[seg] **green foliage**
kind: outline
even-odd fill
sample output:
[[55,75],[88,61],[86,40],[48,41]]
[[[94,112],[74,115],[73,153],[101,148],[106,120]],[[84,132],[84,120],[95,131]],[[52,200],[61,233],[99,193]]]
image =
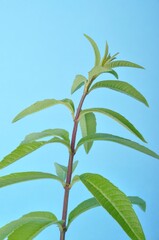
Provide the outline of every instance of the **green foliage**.
[[[118,75],[114,68],[121,67],[129,67],[142,69],[143,67],[133,62],[122,60],[116,60],[118,53],[111,56],[109,52],[109,47],[107,41],[106,43],[104,55],[102,59],[98,47],[94,40],[87,35],[84,35],[90,43],[94,51],[95,59],[95,63],[93,67],[88,73],[88,79],[82,75],[76,76],[71,89],[72,94],[83,87],[83,93],[76,109],[72,100],[68,99],[59,100],[53,99],[47,99],[36,102],[19,113],[13,120],[13,123],[29,115],[56,105],[61,104],[68,108],[73,118],[73,128],[70,140],[68,130],[58,128],[45,130],[40,132],[35,132],[26,136],[19,146],[0,161],[0,169],[4,168],[49,143],[60,143],[67,147],[69,158],[67,166],[54,162],[56,176],[55,174],[40,172],[19,172],[0,177],[0,187],[4,187],[9,185],[26,181],[44,179],[57,180],[62,184],[64,191],[64,198],[62,212],[62,217],[58,219],[53,213],[47,212],[35,212],[29,213],[16,220],[11,222],[0,228],[0,240],[6,239],[11,240],[21,240],[23,235],[23,240],[31,240],[44,229],[52,224],[58,225],[60,232],[60,240],[65,240],[66,232],[73,220],[85,212],[93,208],[100,206],[110,214],[122,228],[129,237],[133,240],[144,240],[145,238],[141,225],[131,204],[135,204],[145,211],[146,209],[146,204],[144,200],[136,196],[127,196],[112,183],[104,177],[100,175],[89,173],[85,173],[81,175],[72,175],[77,166],[78,162],[74,160],[75,155],[81,145],[84,145],[85,152],[89,153],[93,145],[94,141],[111,141],[131,148],[148,155],[159,160],[159,155],[145,146],[138,143],[122,137],[113,135],[106,133],[100,133],[96,132],[97,125],[95,113],[100,113],[111,118],[119,123],[131,132],[138,138],[145,143],[145,139],[132,123],[119,113],[107,108],[93,108],[83,109],[83,104],[86,97],[94,90],[102,88],[106,88],[123,93],[139,101],[148,106],[147,100],[140,92],[127,82],[116,80],[106,80],[94,82],[99,75],[107,73],[118,79]],[[80,203],[67,215],[69,199],[69,193],[73,185],[79,182],[83,183],[93,197],[86,200]],[[81,133],[81,138],[76,142],[78,127],[80,123]]]
[[55,224],[59,225],[60,228],[62,223],[62,222],[57,220],[56,216],[53,214],[49,212],[32,212],[30,213],[25,215],[20,218],[20,219],[13,221],[1,228],[0,229],[0,240],[4,240],[7,236],[8,238],[8,240],[22,240],[22,236],[23,236],[23,240],[33,239],[33,237],[34,237],[47,227],[53,224]]
[[96,199],[95,198],[92,198],[88,199],[79,204],[78,206],[71,211],[68,217],[68,223],[67,228],[68,228],[73,220],[83,213],[93,208],[100,206],[100,205]]
[[94,40],[90,37],[88,35],[84,34],[84,35],[88,40],[91,44],[93,48],[95,56],[95,66],[99,65],[100,63],[100,53],[97,45]]
[[91,91],[98,88],[107,88],[123,93],[128,95],[143,103],[147,106],[148,106],[147,100],[146,100],[144,96],[131,85],[128,83],[121,81],[109,80],[105,80],[107,81],[101,81],[96,83],[91,87],[90,91]]
[[128,197],[132,204],[138,205],[145,213],[146,210],[146,202],[142,199],[136,196],[130,196]]
[[80,176],[81,181],[97,200],[104,209],[109,212],[110,215],[118,222],[132,240],[144,240],[145,238],[142,228],[140,225],[139,221],[132,207],[131,203],[124,193],[119,190],[119,189],[106,179],[100,175],[88,173],[85,173]]
[[[68,223],[67,228],[69,227],[73,220],[77,218],[77,217],[83,213],[84,213],[89,210],[94,208],[97,207],[101,206],[101,205],[97,199],[93,197],[91,198],[90,198],[82,202],[71,211],[68,217]],[[144,200],[138,197],[132,196],[128,196],[128,198],[132,204],[134,204],[138,206],[144,211],[146,210],[146,204]]]
[[41,172],[35,172],[31,171],[33,172],[22,172],[14,173],[0,177],[0,186],[1,188],[9,185],[26,181],[34,180],[45,179],[53,179],[58,181],[62,183],[63,185],[63,182],[60,177],[57,176],[53,174]]
[[87,79],[82,75],[76,75],[76,76],[71,89],[71,94],[72,94],[80,88],[85,84],[87,83]]
[[67,141],[61,139],[56,137],[53,138],[47,141],[33,141],[26,143],[22,143],[14,150],[9,154],[3,158],[3,159],[0,163],[0,169],[1,169],[8,166],[18,160],[31,153],[41,147],[47,144],[52,143],[61,143],[65,145],[69,150],[70,152],[70,146]]
[[47,108],[50,107],[51,107],[58,104],[62,104],[66,106],[70,111],[73,117],[74,115],[74,105],[72,101],[73,100],[67,99],[60,100],[50,99],[44,99],[46,100],[39,101],[33,104],[25,109],[21,112],[14,118],[12,122],[15,122],[29,115],[37,112]]
[[45,130],[41,132],[32,133],[26,136],[24,140],[21,142],[24,144],[35,141],[42,138],[55,136],[62,138],[64,140],[69,144],[69,134],[66,130],[62,129],[48,129],[46,130]]
[[109,141],[118,143],[129,147],[141,152],[157,159],[159,159],[159,155],[154,152],[146,147],[128,139],[123,138],[118,136],[113,135],[104,133],[95,133],[97,134],[93,134],[80,139],[80,140],[77,144],[76,152],[80,146],[88,142],[97,141],[101,140],[104,141]]
[[122,67],[127,67],[138,68],[145,69],[143,67],[137,64],[133,63],[129,61],[125,61],[121,60],[119,61],[115,61],[106,63],[105,66],[105,67],[109,68],[113,69],[111,68]]
[[104,73],[108,73],[113,75],[116,79],[118,79],[118,75],[117,72],[112,69],[108,69],[102,66],[96,66],[92,68],[88,74],[89,76],[89,80],[90,82],[93,78],[93,80],[100,75]]
[[141,140],[144,142],[146,142],[144,138],[138,130],[124,117],[120,114],[116,112],[109,109],[103,108],[89,108],[91,109],[86,109],[82,111],[81,112],[80,117],[81,117],[86,114],[92,112],[102,113],[103,114],[110,117],[118,122],[126,128],[135,135]]
[[[80,121],[80,125],[82,133],[82,136],[85,137],[90,135],[96,133],[96,120],[95,115],[91,112],[89,112],[85,114],[81,117]],[[84,147],[87,154],[89,152],[93,144],[93,141],[89,141],[91,142],[86,142],[84,143]]]
[[[54,163],[57,176],[63,181],[63,184],[66,179],[67,173],[67,167],[57,163]],[[72,172],[74,172],[78,164],[78,161],[76,161],[73,163]]]

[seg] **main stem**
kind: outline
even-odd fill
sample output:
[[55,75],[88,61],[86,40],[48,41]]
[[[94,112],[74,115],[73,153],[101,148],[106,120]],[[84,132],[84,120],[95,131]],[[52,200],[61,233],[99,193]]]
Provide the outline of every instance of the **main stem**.
[[64,190],[65,188],[64,195],[63,205],[62,218],[63,222],[62,229],[60,233],[60,240],[65,240],[65,234],[67,230],[66,226],[67,214],[68,207],[69,195],[70,186],[72,175],[72,169],[75,152],[75,144],[77,131],[78,125],[78,120],[81,110],[84,100],[87,94],[87,92],[84,92],[79,103],[76,114],[74,121],[73,132],[72,130],[71,147],[71,151],[69,156],[68,167],[66,180]]

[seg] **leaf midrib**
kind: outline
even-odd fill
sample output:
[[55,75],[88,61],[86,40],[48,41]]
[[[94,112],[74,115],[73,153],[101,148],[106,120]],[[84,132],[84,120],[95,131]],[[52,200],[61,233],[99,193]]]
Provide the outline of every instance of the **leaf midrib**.
[[[136,236],[136,232],[135,234],[134,229],[131,229],[127,221],[123,215],[123,214],[119,212],[109,198],[103,194],[102,190],[99,189],[95,187],[95,185],[93,183],[86,180],[84,181],[86,181],[91,185],[95,188],[93,189],[97,189],[95,190],[101,194],[101,196],[102,196],[107,199],[108,202],[111,203],[111,204],[117,212],[119,215],[120,216],[123,218],[129,228],[131,232],[133,232],[134,235],[139,239],[137,234]],[[103,207],[98,199],[96,199],[100,204],[102,207]]]

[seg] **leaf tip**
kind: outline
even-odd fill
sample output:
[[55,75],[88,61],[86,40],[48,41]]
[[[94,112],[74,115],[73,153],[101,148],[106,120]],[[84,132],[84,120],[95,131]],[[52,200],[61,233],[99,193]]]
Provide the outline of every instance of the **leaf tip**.
[[88,35],[84,33],[83,35],[84,35],[87,39]]
[[19,120],[15,117],[14,117],[12,121],[12,123],[14,123]]
[[145,105],[148,107],[149,107],[149,105],[147,101],[146,101]]
[[145,67],[144,67],[140,65],[140,68],[144,70],[145,70]]
[[146,69],[142,66],[137,64],[137,68],[139,68],[144,70]]

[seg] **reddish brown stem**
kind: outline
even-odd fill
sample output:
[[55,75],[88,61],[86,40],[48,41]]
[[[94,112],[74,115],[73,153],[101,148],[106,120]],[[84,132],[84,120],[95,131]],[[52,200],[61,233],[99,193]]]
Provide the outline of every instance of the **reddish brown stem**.
[[71,144],[71,151],[69,156],[68,167],[66,180],[65,185],[64,197],[63,204],[62,218],[63,222],[62,230],[60,234],[60,240],[65,240],[65,234],[67,230],[66,227],[67,214],[68,206],[69,196],[70,186],[72,175],[72,169],[75,152],[75,145],[77,132],[78,124],[78,120],[82,107],[84,100],[87,94],[88,93],[84,92],[81,98],[79,105],[77,109],[76,115],[74,120],[74,124],[72,133]]

